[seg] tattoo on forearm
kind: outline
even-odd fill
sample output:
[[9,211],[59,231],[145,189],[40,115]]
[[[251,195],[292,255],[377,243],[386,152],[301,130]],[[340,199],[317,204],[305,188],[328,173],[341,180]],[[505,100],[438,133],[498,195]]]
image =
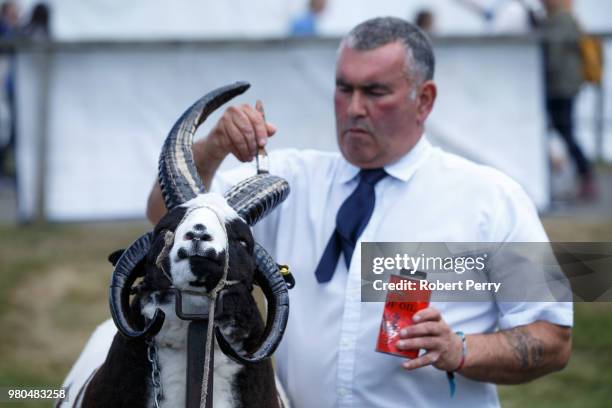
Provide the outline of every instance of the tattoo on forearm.
[[542,341],[534,336],[525,328],[518,327],[514,329],[502,332],[504,335],[514,354],[519,361],[522,369],[531,369],[540,367],[543,365],[544,355],[544,345]]

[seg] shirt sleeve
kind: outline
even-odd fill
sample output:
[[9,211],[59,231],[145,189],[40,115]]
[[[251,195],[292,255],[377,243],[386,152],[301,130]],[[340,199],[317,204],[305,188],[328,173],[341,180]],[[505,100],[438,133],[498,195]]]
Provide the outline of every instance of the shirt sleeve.
[[549,259],[556,263],[545,232],[533,203],[522,188],[514,184],[500,200],[492,231],[492,241],[503,243],[497,253],[501,255],[500,268],[492,267],[489,271],[491,281],[502,283],[506,288],[496,295],[499,326],[502,330],[532,323],[540,320],[564,326],[573,326],[573,308],[569,283],[558,265],[551,268]]

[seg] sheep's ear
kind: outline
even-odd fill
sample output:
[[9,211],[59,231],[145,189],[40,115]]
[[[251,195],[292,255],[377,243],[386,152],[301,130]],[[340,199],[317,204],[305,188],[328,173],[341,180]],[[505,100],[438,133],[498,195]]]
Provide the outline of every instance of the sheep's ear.
[[111,253],[108,257],[108,261],[114,266],[116,266],[117,263],[122,254],[125,252],[125,249],[120,249]]

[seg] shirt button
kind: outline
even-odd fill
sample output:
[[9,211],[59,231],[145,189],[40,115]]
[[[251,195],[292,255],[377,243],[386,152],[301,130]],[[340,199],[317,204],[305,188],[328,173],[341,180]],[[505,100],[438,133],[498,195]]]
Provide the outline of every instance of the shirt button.
[[340,388],[338,391],[339,396],[342,397],[346,396],[348,392],[346,388]]
[[345,348],[351,347],[350,346],[351,344],[349,340],[342,340],[341,342],[341,346]]

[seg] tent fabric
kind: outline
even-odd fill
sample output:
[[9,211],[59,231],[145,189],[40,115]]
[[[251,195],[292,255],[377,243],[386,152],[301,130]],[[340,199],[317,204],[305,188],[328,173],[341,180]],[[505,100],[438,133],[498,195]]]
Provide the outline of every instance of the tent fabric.
[[[46,219],[60,221],[144,217],[147,195],[155,178],[158,155],[163,140],[176,119],[197,98],[216,87],[239,80],[248,80],[253,87],[234,103],[254,103],[257,98],[264,101],[267,118],[278,126],[278,134],[272,138],[269,148],[293,147],[336,150],[333,109],[334,69],[337,40],[322,41],[265,41],[147,45],[137,44],[57,47],[49,56],[49,61],[40,64],[41,55],[34,50],[18,55],[19,209],[22,220],[34,217],[41,192]],[[438,98],[426,131],[434,143],[472,159],[501,169],[522,184],[541,210],[549,204],[547,150],[541,88],[539,51],[536,44],[524,41],[454,42],[436,43]],[[221,112],[215,112],[197,135],[206,134]],[[41,138],[45,139],[44,158],[40,157]],[[225,169],[237,164],[236,159],[224,162]],[[42,189],[38,184],[40,174],[43,178]]]
[[[171,2],[164,0],[132,0],[127,2],[119,0],[47,0],[52,12],[52,29],[54,37],[59,40],[124,39],[186,39],[283,37],[289,33],[290,21],[307,9],[308,0],[260,0],[256,2],[245,0],[208,1],[194,0],[182,0]],[[443,35],[470,35],[508,33],[524,33],[528,31],[526,12],[517,0],[379,0],[374,2],[369,0],[329,0],[320,20],[320,33],[325,36],[343,36],[351,27],[368,18],[383,15],[391,15],[413,20],[419,10],[426,9],[433,11],[437,33]],[[612,31],[612,2],[597,0],[581,0],[573,2],[576,12],[585,29],[591,31]],[[490,13],[491,18],[486,19],[465,4],[474,4]],[[38,0],[21,0],[22,10],[29,10]],[[523,0],[532,7],[541,7],[539,0]]]

